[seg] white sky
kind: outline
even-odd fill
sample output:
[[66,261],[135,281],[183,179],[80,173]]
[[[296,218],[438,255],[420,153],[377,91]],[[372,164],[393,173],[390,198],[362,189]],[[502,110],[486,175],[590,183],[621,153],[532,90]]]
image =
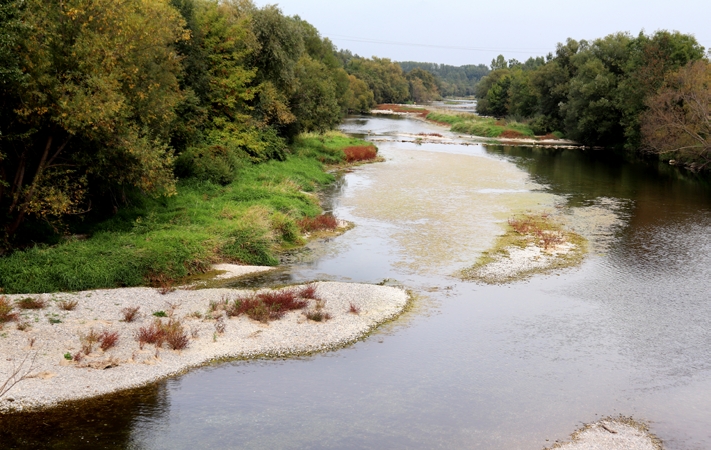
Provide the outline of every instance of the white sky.
[[711,47],[711,0],[543,0],[537,1],[515,0],[282,0],[254,0],[258,6],[277,3],[286,15],[298,15],[315,26],[323,36],[328,37],[340,48],[345,48],[365,57],[378,56],[400,61],[410,60],[458,65],[488,63],[498,54],[523,61],[530,56],[542,56],[555,50],[556,43],[565,41],[568,37],[591,40],[618,31],[627,31],[635,35],[642,30],[648,33],[661,29],[675,30],[694,35],[707,50]]

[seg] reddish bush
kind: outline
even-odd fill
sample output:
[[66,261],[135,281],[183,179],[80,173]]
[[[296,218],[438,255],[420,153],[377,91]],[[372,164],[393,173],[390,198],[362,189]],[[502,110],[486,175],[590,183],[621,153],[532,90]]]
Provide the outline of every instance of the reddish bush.
[[123,308],[121,312],[122,312],[123,316],[125,322],[129,323],[134,321],[138,316],[138,312],[140,308],[141,307],[125,307],[127,308]]
[[375,159],[377,155],[377,149],[373,146],[352,146],[344,149],[347,163],[348,162],[365,161]]
[[349,313],[356,314],[356,315],[360,313],[360,309],[355,305],[352,303],[350,303],[349,306]]
[[117,345],[119,338],[119,334],[115,331],[111,332],[106,330],[99,335],[98,340],[100,348],[105,351]]
[[309,232],[324,230],[332,230],[338,228],[338,220],[332,215],[328,214],[324,214],[313,218],[307,218],[301,219],[298,223],[299,227],[304,231]]
[[187,347],[190,339],[180,321],[171,319],[167,324],[163,324],[163,331],[165,336],[165,340],[169,347],[174,350],[181,350]]
[[524,138],[528,137],[518,131],[512,130],[504,130],[499,136],[499,137],[503,138],[518,139]]
[[302,309],[307,306],[307,301],[299,299],[296,292],[290,289],[284,289],[284,290],[265,292],[248,297],[238,298],[224,309],[228,317],[234,317],[244,314],[254,320],[266,323],[271,320],[277,320],[284,316],[288,311]]
[[315,299],[317,298],[316,293],[316,288],[315,284],[309,284],[301,289],[299,292],[299,296],[302,298],[311,299]]
[[146,343],[155,345],[156,349],[162,347],[163,343],[167,343],[170,348],[174,350],[180,350],[187,347],[190,339],[181,322],[171,318],[167,323],[163,323],[160,319],[157,319],[147,327],[141,327],[138,332],[136,338],[139,342],[141,349]]
[[141,350],[145,344],[154,344],[157,348],[162,346],[165,339],[165,336],[163,332],[162,325],[159,319],[157,319],[147,327],[141,327],[137,333],[136,338],[138,340]]

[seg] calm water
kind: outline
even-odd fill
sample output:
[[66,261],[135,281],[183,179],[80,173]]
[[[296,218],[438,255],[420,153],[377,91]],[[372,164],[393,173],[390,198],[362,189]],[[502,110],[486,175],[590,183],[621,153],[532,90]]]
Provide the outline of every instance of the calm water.
[[[276,274],[254,280],[251,284],[275,284],[319,279],[400,283],[418,294],[415,310],[363,341],[345,350],[302,359],[225,363],[198,370],[145,389],[40,415],[1,419],[0,448],[22,440],[26,447],[65,448],[406,448],[539,449],[571,434],[580,424],[607,415],[630,415],[648,422],[669,449],[711,449],[711,187],[658,164],[631,162],[602,153],[568,150],[378,142],[386,163],[364,167],[344,176],[330,191],[326,206],[358,227],[295,257],[295,263]],[[474,262],[478,252],[494,242],[496,223],[505,220],[508,209],[530,205],[563,208],[611,219],[589,233],[598,243],[582,267],[505,286],[487,286],[462,282],[450,276],[454,269]],[[353,118],[344,125],[344,130],[378,139],[399,139],[397,134],[442,131],[411,119]],[[441,177],[442,163],[458,167],[451,177]]]

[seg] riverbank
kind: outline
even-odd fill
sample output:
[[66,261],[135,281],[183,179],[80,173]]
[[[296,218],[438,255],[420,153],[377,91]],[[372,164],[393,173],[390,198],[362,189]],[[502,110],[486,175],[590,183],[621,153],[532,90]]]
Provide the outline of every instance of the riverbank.
[[[484,117],[469,113],[461,112],[454,114],[450,111],[431,108],[414,107],[407,105],[383,104],[369,112],[374,115],[388,115],[403,116],[426,121],[446,128],[455,133],[460,133],[460,138],[465,138],[477,142],[526,146],[550,146],[570,148],[583,147],[575,142],[564,138],[559,134],[550,134],[537,137],[527,125],[503,120],[499,120],[489,117]],[[423,139],[433,137],[424,135]]]
[[[185,278],[206,272],[214,264],[224,262],[268,266],[278,265],[280,252],[302,246],[315,227],[337,227],[337,219],[321,215],[318,192],[335,179],[332,172],[359,163],[358,157],[377,162],[377,148],[371,143],[336,132],[322,134],[303,134],[297,138],[285,160],[246,165],[238,170],[232,182],[225,184],[188,178],[179,182],[176,196],[159,198],[140,196],[133,198],[112,217],[101,220],[88,218],[46,242],[0,257],[0,287],[7,293],[35,293],[64,292],[139,286],[168,287],[180,285]],[[350,149],[357,150],[352,158]]]
[[[6,296],[13,303],[29,298],[45,304],[43,308],[19,310],[18,322],[6,324],[0,338],[0,385],[14,376],[19,382],[0,398],[0,412],[5,413],[49,408],[67,401],[91,398],[152,383],[215,360],[295,356],[336,349],[362,338],[379,325],[399,315],[408,304],[409,296],[404,290],[395,287],[335,282],[320,282],[305,286],[293,286],[278,290],[180,289],[165,293],[153,288],[128,288],[33,296]],[[284,298],[287,293],[297,309],[284,312],[281,318],[261,314],[258,307],[248,310],[246,302],[260,298],[267,304],[276,298]],[[184,337],[185,349],[173,335],[151,343],[149,334],[161,328],[175,331]],[[116,335],[116,342],[107,346],[106,336]],[[240,304],[246,312],[236,315]],[[127,313],[136,308],[130,322]],[[71,310],[63,309],[68,304],[75,304]]]

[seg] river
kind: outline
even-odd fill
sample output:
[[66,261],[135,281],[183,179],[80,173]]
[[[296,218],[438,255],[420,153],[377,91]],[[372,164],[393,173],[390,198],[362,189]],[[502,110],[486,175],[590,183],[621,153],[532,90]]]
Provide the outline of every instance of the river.
[[[353,230],[294,255],[293,262],[274,274],[255,278],[246,285],[264,285],[326,280],[398,284],[412,290],[416,298],[413,309],[361,342],[339,351],[297,359],[222,362],[152,386],[25,419],[15,430],[46,448],[238,448],[539,449],[565,439],[584,422],[619,414],[646,421],[669,449],[711,449],[711,186],[667,166],[588,150],[531,148],[474,144],[414,118],[349,117],[342,129],[376,141],[386,162],[359,167],[341,177],[327,193],[325,207],[356,225]],[[461,281],[452,275],[493,244],[505,220],[513,213],[531,209],[567,212],[571,225],[591,240],[590,252],[581,266],[507,285],[487,285]],[[437,132],[459,143],[417,143],[413,134]]]

